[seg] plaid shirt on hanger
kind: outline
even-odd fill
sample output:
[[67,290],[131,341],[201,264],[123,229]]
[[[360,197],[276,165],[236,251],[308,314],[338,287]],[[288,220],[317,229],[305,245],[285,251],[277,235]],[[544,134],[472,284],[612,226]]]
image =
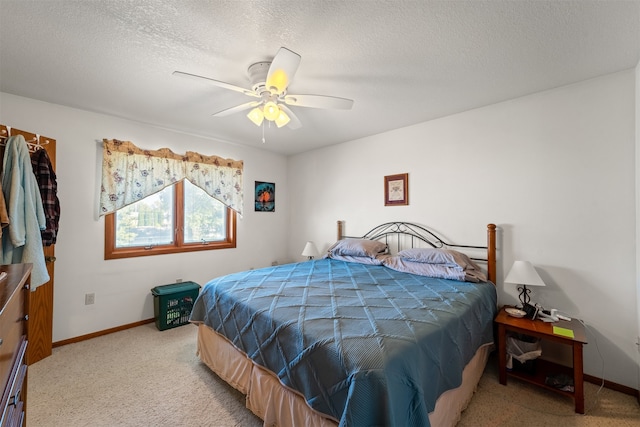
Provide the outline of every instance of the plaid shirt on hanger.
[[60,209],[59,200],[57,196],[57,179],[47,152],[43,149],[37,149],[31,156],[32,167],[37,180],[42,200],[46,221],[46,229],[41,231],[42,240],[43,246],[49,246],[56,243],[60,213]]

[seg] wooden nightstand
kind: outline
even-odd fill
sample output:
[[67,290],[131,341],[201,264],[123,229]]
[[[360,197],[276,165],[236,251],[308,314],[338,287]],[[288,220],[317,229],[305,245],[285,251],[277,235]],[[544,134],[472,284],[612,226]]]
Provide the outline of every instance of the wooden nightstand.
[[[516,318],[508,315],[503,306],[495,320],[498,326],[499,380],[501,384],[507,385],[507,376],[512,376],[547,389],[573,398],[575,402],[575,412],[583,414],[584,410],[583,356],[583,344],[587,344],[584,325],[576,319],[551,323],[523,318]],[[537,359],[535,373],[531,374],[514,370],[508,372],[506,366],[507,361],[506,340],[508,332],[520,333],[530,336],[571,346],[573,350],[573,367],[569,368],[546,360]],[[563,373],[573,378],[574,384],[574,392],[564,391],[545,384],[547,374],[557,374]],[[574,331],[572,337],[561,335],[554,333],[554,326]]]

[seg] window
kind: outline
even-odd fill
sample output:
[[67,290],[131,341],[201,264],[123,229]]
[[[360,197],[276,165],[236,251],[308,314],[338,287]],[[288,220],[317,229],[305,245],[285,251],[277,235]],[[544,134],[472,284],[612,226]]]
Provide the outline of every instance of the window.
[[121,258],[236,247],[236,212],[242,214],[243,196],[243,161],[204,155],[189,151],[183,155],[176,154],[167,148],[156,150],[143,150],[128,141],[103,139],[102,180],[100,191],[100,215],[105,217],[105,259]]
[[111,259],[226,248],[236,248],[236,213],[231,209],[185,179],[137,202],[105,216],[105,259]]

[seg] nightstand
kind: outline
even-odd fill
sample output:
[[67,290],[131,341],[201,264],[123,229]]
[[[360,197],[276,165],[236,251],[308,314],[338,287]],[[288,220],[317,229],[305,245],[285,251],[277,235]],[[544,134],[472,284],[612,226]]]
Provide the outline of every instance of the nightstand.
[[[583,324],[575,319],[550,323],[539,320],[534,320],[513,317],[508,314],[503,306],[495,320],[498,326],[499,380],[501,384],[506,385],[508,375],[545,388],[566,396],[572,397],[575,402],[575,412],[584,414],[583,354],[583,345],[587,343],[585,331]],[[573,367],[567,367],[541,359],[536,359],[536,368],[534,373],[521,372],[515,370],[507,371],[506,365],[507,361],[506,344],[508,332],[519,333],[549,341],[571,346],[573,353]],[[550,374],[556,375],[562,373],[570,376],[574,382],[574,391],[564,391],[549,385],[545,384],[546,376]],[[554,331],[554,326],[563,329]],[[573,332],[573,336],[569,335],[568,330]]]

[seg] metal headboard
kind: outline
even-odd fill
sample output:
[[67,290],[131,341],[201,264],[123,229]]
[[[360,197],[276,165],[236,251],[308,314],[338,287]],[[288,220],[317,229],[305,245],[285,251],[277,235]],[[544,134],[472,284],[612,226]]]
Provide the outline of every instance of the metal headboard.
[[496,228],[495,224],[487,224],[487,246],[451,244],[426,228],[417,224],[405,222],[390,222],[379,225],[370,230],[362,236],[348,236],[344,234],[344,221],[338,221],[338,240],[346,238],[355,238],[384,241],[389,246],[389,237],[395,237],[398,252],[401,248],[401,243],[405,243],[406,239],[402,241],[398,236],[408,236],[409,240],[410,246],[414,248],[416,242],[421,242],[434,248],[482,249],[487,251],[486,258],[480,258],[470,257],[471,259],[487,263],[487,275],[489,280],[494,283],[496,278],[496,255],[495,234]]

